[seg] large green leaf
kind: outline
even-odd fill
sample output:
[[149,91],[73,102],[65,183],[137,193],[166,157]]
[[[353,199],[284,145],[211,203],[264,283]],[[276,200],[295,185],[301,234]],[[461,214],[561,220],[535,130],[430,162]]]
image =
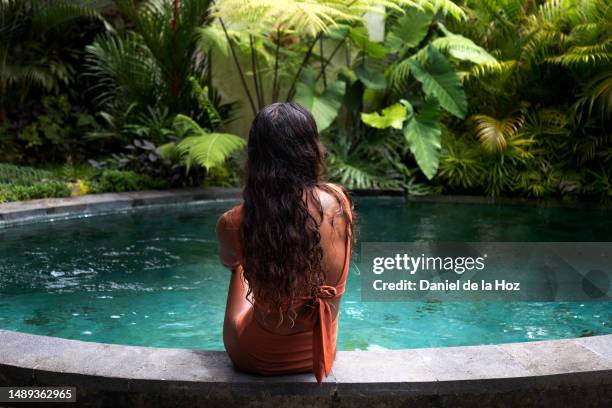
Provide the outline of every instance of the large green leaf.
[[407,116],[407,110],[405,106],[400,103],[396,103],[382,110],[382,115],[377,112],[369,113],[361,113],[361,120],[368,125],[380,129],[392,127],[396,129],[402,129],[403,123]]
[[387,85],[385,77],[383,73],[379,71],[370,69],[366,66],[362,64],[357,67],[355,71],[359,79],[366,87],[377,90],[385,90]]
[[460,118],[464,118],[467,112],[467,99],[458,75],[448,60],[437,50],[433,46],[429,45],[427,49],[428,60],[426,69],[415,59],[411,59],[407,60],[411,73],[418,81],[422,83],[424,92],[429,96],[434,96],[439,102],[442,108],[454,115]]
[[323,87],[315,85],[314,76],[311,71],[304,71],[301,81],[297,84],[296,91],[295,101],[311,111],[314,117],[319,131],[323,131],[331,125],[337,116],[342,103],[346,85],[344,81],[337,80],[327,84],[327,88],[323,89]]
[[431,13],[425,10],[420,10],[415,7],[406,10],[404,14],[393,24],[385,39],[385,45],[388,51],[392,52],[396,52],[402,49],[411,48],[418,46],[428,32],[432,17]]
[[438,169],[440,156],[441,144],[440,112],[438,101],[433,98],[427,98],[419,111],[408,123],[404,129],[404,134],[409,147],[423,173],[430,179],[434,177]]
[[368,30],[362,26],[352,27],[349,34],[352,41],[359,49],[366,53],[369,57],[377,59],[381,59],[385,57],[386,51],[384,45],[380,43],[370,40]]
[[227,158],[230,154],[243,148],[246,144],[244,139],[235,135],[223,133],[208,133],[197,124],[194,120],[187,116],[180,114],[174,118],[174,126],[178,134],[185,137],[176,147],[178,152],[185,161],[188,168],[194,163],[198,164],[209,170],[214,167],[221,165]]

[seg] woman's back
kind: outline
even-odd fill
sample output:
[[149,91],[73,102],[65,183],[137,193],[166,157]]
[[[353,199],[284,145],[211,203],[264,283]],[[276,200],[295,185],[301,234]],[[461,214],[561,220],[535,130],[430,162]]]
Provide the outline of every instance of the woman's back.
[[224,214],[219,220],[217,231],[220,244],[220,257],[224,265],[232,270],[224,327],[224,345],[234,364],[243,370],[263,374],[280,374],[313,371],[319,383],[329,373],[335,354],[338,312],[348,272],[353,224],[351,202],[341,187],[321,181],[325,168],[325,152],[319,138],[314,119],[306,109],[294,103],[276,103],[266,107],[256,115],[249,133],[243,203]]
[[[325,285],[334,287],[343,292],[346,275],[344,270],[347,259],[350,258],[350,246],[345,245],[350,237],[345,216],[346,212],[350,216],[350,210],[348,201],[344,194],[337,186],[326,183],[335,190],[336,196],[331,192],[317,188],[316,195],[323,210],[323,218],[319,216],[317,207],[315,203],[307,203],[312,215],[319,220],[320,245],[323,250],[323,257],[322,264],[324,268]],[[280,313],[269,305],[252,299],[254,306],[254,316],[258,323],[271,332],[282,335],[297,333],[307,330],[312,330],[314,322],[312,318],[312,306],[306,301],[312,298],[312,294],[303,289],[296,297],[294,304],[295,308],[291,312]],[[221,259],[226,266],[231,265],[237,266],[236,262],[241,263],[242,252],[239,233],[242,221],[242,203],[223,214],[219,220],[217,237],[222,246]],[[335,320],[339,309],[340,296],[329,301],[333,306]]]

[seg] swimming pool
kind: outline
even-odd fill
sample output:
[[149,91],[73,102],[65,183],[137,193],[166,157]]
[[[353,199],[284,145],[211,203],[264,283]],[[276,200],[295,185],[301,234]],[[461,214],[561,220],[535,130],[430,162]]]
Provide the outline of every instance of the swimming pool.
[[[31,224],[0,229],[0,328],[38,334],[100,342],[167,347],[222,349],[221,330],[229,272],[218,265],[214,230],[217,217],[236,201],[212,202],[142,209],[124,213]],[[563,338],[612,333],[612,306],[610,302],[516,303],[491,302],[423,303],[419,302],[385,303],[364,303],[360,301],[360,282],[356,269],[352,267],[340,316],[339,348],[346,350],[362,349],[436,347]],[[362,241],[611,241],[612,218],[606,210],[580,210],[500,205],[409,203],[400,198],[364,198],[356,200],[360,218],[359,236]]]

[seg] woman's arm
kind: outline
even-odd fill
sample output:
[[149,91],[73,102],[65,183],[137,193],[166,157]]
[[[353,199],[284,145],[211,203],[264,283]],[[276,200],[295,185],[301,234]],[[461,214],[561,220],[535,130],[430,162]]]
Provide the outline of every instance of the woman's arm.
[[240,265],[239,257],[238,253],[239,249],[237,246],[238,242],[237,237],[238,230],[234,226],[231,219],[231,210],[222,215],[217,222],[216,231],[217,239],[219,243],[219,257],[222,264],[231,270],[233,270]]

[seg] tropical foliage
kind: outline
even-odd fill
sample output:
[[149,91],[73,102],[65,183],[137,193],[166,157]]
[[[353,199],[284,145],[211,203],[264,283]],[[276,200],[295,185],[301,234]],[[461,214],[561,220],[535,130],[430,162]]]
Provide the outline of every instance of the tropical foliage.
[[24,99],[33,88],[38,88],[48,92],[57,93],[61,87],[74,83],[76,74],[74,63],[79,56],[79,51],[71,43],[76,39],[71,36],[69,28],[79,19],[96,19],[100,17],[95,9],[75,4],[70,1],[46,1],[2,0],[0,4],[0,122],[5,121],[9,94],[13,97]]
[[[535,2],[520,0],[466,2],[469,24],[452,24],[452,28],[487,48],[498,60],[498,64],[483,64],[474,67],[463,77],[472,113],[469,126],[455,127],[455,139],[444,148],[439,181],[447,191],[481,191],[491,195],[516,194],[538,197],[543,196],[585,194],[607,201],[612,195],[607,182],[611,161],[612,43],[612,6],[608,1],[558,0]],[[482,174],[478,179],[474,173]]]
[[[612,195],[612,6],[607,0],[291,0],[117,0],[100,1],[0,0],[0,162],[41,167],[0,167],[0,185],[4,185],[4,200],[33,196],[64,195],[67,182],[69,194],[209,184],[233,185],[239,182],[238,171],[249,121],[260,108],[274,101],[296,101],[312,111],[328,153],[329,177],[352,188],[399,188],[410,194],[452,193],[509,196],[583,198],[611,202]],[[22,180],[30,172],[41,171],[38,183],[52,183],[36,189]],[[20,187],[9,193],[1,174],[10,175]]]
[[[332,148],[333,160],[332,171],[353,187],[409,187],[415,179],[414,163],[429,180],[434,177],[438,169],[441,145],[441,121],[443,112],[463,119],[467,113],[467,100],[459,75],[459,67],[487,63],[494,64],[497,60],[467,38],[450,32],[442,23],[450,15],[459,20],[463,20],[464,12],[451,14],[454,9],[414,6],[406,9],[394,10],[386,14],[387,33],[383,41],[375,42],[369,39],[365,27],[352,25],[346,29],[354,52],[351,58],[351,64],[340,71],[347,84],[345,103],[338,126],[332,130],[343,135],[342,143]],[[338,148],[348,151],[350,155],[340,152]]]

